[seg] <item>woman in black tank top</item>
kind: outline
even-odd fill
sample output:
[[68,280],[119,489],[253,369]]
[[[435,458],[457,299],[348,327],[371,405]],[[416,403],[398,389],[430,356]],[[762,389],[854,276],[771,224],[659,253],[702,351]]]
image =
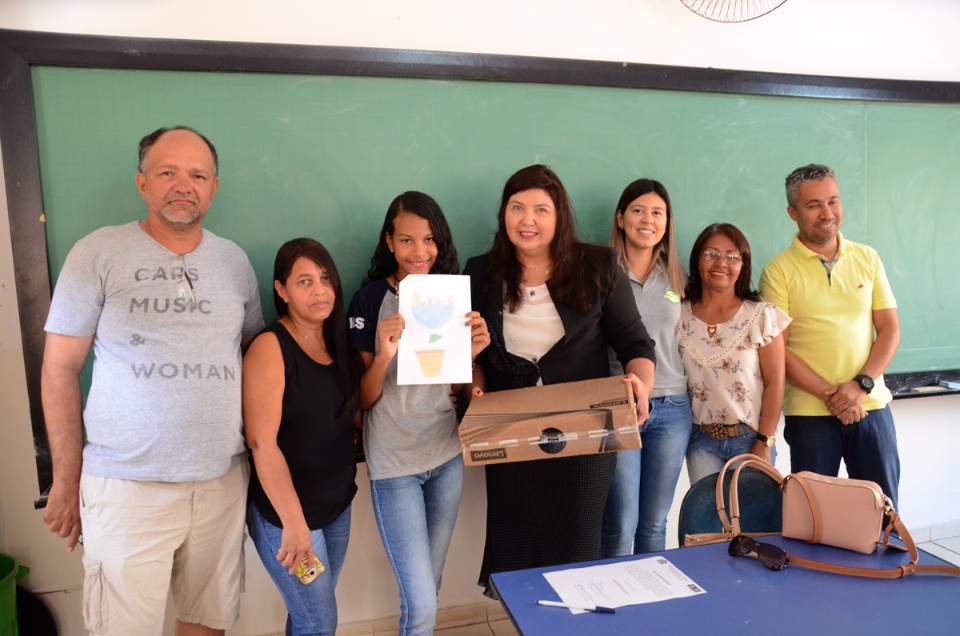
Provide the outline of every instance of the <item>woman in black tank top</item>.
[[357,490],[353,420],[357,409],[358,368],[346,340],[342,290],[337,270],[328,252],[315,240],[303,238],[284,243],[276,256],[274,272],[274,300],[279,318],[254,339],[243,361],[243,412],[247,442],[253,454],[247,518],[249,532],[265,567],[281,593],[288,610],[288,632],[334,634],[338,623],[334,589],[346,552],[350,526],[351,502]]

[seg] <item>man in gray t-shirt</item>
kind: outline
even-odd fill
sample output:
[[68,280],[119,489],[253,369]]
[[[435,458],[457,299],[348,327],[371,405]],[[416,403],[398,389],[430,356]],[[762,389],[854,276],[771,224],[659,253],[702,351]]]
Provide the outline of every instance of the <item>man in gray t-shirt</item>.
[[[149,211],[145,220],[98,230],[79,241],[70,252],[58,279],[45,329],[47,333],[41,381],[43,405],[53,463],[53,481],[43,519],[52,531],[67,539],[67,551],[74,549],[82,528],[84,540],[84,619],[87,629],[98,634],[161,634],[168,588],[173,590],[179,633],[222,634],[238,620],[244,516],[248,473],[241,421],[241,349],[263,326],[257,282],[247,256],[233,243],[201,228],[203,218],[218,188],[216,151],[210,141],[195,131],[180,127],[158,130],[141,140],[137,185]],[[95,357],[90,393],[82,413],[79,374],[92,347]]]

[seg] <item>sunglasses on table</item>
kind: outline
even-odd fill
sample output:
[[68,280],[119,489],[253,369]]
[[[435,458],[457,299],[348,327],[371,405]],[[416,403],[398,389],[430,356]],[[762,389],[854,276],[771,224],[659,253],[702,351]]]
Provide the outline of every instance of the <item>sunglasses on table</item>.
[[733,538],[728,547],[728,555],[738,557],[756,553],[760,562],[770,570],[783,570],[789,562],[787,553],[781,547],[771,544],[758,542],[745,535],[738,535]]

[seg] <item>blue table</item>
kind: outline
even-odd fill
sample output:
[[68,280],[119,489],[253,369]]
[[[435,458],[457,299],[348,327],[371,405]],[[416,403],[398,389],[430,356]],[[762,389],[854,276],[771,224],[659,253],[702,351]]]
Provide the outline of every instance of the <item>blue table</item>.
[[[874,636],[898,633],[910,636],[941,634],[960,635],[960,577],[937,575],[914,575],[902,579],[882,580],[844,576],[790,566],[781,571],[769,571],[754,557],[731,558],[727,553],[727,543],[658,552],[708,592],[697,596],[619,608],[616,614],[587,613],[572,615],[569,610],[535,605],[538,599],[559,600],[542,573],[570,568],[654,556],[644,555],[613,560],[493,574],[492,581],[513,623],[523,636],[564,636],[634,634],[761,634],[765,636],[848,634],[867,634]],[[875,555],[863,555],[824,546],[813,546],[774,535],[760,540],[781,545],[788,553],[802,557],[864,567],[888,568],[910,561],[906,553],[880,548]],[[945,562],[921,550],[921,563],[941,564]]]

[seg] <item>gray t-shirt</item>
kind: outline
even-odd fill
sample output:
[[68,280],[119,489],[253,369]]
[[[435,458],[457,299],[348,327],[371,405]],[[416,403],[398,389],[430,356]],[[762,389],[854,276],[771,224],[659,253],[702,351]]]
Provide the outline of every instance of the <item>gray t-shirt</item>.
[[[626,271],[643,324],[656,345],[656,355],[655,384],[651,397],[663,397],[687,393],[687,383],[685,371],[680,357],[678,342],[674,331],[680,317],[681,307],[679,292],[672,289],[668,277],[658,261],[645,282],[641,283],[633,272]],[[616,375],[622,373],[622,367],[611,352],[611,374]]]
[[[397,356],[389,362],[381,396],[371,409],[364,414],[364,449],[368,475],[371,480],[387,479],[417,474],[436,468],[461,453],[455,409],[449,397],[450,385],[427,384],[397,386]],[[399,312],[399,302],[386,280],[378,280],[365,285],[355,295],[349,307],[350,345],[357,350],[377,353],[379,346],[376,336],[378,322]]]
[[58,279],[45,328],[47,332],[71,336],[93,336],[94,361],[92,382],[83,415],[86,435],[83,457],[83,471],[100,477],[173,482],[211,479],[223,475],[245,456],[241,414],[241,335],[256,335],[264,324],[256,279],[246,254],[233,243],[204,230],[202,240],[193,252],[180,256],[159,245],[135,223],[98,229],[78,242],[69,253]]

